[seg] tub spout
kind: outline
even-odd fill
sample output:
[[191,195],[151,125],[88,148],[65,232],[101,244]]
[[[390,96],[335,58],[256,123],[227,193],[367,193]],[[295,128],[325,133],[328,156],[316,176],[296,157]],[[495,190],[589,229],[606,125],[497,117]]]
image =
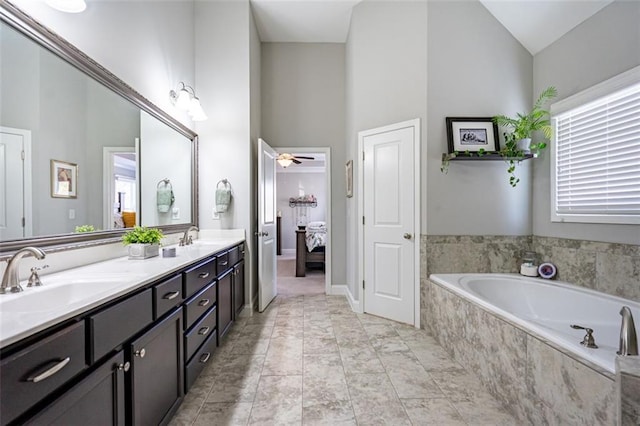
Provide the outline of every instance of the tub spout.
[[637,336],[633,318],[630,308],[626,306],[623,306],[620,312],[622,319],[620,334],[620,339],[618,355],[624,356],[633,355],[638,356],[638,351]]

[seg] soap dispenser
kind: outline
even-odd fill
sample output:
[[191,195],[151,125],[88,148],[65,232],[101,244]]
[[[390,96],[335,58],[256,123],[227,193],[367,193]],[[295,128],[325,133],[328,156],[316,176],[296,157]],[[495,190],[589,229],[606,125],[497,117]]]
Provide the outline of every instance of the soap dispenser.
[[525,276],[534,277],[538,277],[538,256],[536,252],[530,251],[526,251],[523,255],[521,264],[520,269],[520,274]]

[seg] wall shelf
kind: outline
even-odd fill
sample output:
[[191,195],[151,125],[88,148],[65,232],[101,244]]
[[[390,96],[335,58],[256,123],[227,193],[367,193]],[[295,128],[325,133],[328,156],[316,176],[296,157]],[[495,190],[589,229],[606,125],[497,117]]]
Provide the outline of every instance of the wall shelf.
[[517,157],[511,158],[502,156],[498,153],[486,153],[482,156],[460,153],[453,157],[448,158],[449,154],[443,152],[442,157],[442,161],[507,161],[512,160],[521,161],[536,158],[536,155],[532,154],[525,154],[524,157]]
[[317,201],[289,201],[289,206],[293,208],[294,207],[310,207],[314,208],[317,207]]

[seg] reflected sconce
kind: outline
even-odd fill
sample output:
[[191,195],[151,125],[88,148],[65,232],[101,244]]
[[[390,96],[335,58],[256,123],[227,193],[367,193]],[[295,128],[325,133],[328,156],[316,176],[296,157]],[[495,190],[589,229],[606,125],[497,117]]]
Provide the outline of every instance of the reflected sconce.
[[45,3],[49,6],[59,11],[70,13],[79,13],[83,12],[86,8],[86,4],[84,0],[45,0]]
[[193,121],[203,121],[208,119],[201,105],[198,97],[196,96],[195,91],[192,87],[187,85],[183,82],[179,82],[179,87],[177,91],[171,90],[169,94],[171,103],[181,110],[186,110]]

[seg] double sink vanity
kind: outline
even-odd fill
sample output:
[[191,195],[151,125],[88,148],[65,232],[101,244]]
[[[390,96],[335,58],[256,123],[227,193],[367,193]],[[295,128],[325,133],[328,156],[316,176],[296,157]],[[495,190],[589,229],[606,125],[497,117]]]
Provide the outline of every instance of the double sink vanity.
[[129,260],[126,256],[40,277],[43,286],[27,288],[21,293],[0,295],[0,424],[167,424],[201,371],[211,360],[211,356],[244,305],[244,240],[236,239],[221,241],[197,240],[191,245],[176,248],[176,257],[157,257],[145,260]]

